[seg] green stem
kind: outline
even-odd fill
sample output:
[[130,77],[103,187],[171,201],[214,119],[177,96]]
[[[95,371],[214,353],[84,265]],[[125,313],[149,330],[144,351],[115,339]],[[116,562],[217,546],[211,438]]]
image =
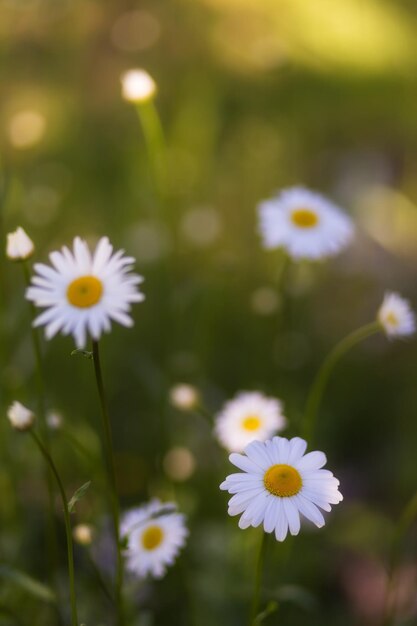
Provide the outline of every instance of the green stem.
[[154,103],[152,100],[136,104],[136,109],[143,131],[147,148],[150,164],[156,188],[158,194],[164,196],[166,177],[166,152],[164,135],[159,115]]
[[65,490],[54,462],[46,447],[33,429],[30,432],[39,449],[55,478],[61,498],[63,507],[65,524],[67,547],[68,568],[70,589],[71,616],[72,620],[72,626],[78,626],[78,621],[76,601],[74,563],[72,533],[70,518]]
[[261,596],[261,590],[263,573],[267,542],[267,537],[266,533],[262,529],[262,536],[258,554],[256,567],[254,588],[249,626],[254,626],[256,622],[256,618],[259,612],[259,608]]
[[394,626],[395,620],[395,607],[394,580],[395,570],[400,560],[402,544],[404,537],[417,516],[417,493],[415,493],[404,509],[397,526],[392,543],[388,566],[388,574],[387,587],[385,597],[384,619],[383,626]]
[[117,557],[115,583],[115,596],[118,624],[119,626],[123,626],[125,622],[124,617],[122,592],[123,580],[123,565],[120,535],[120,513],[117,492],[115,465],[113,448],[110,419],[108,411],[101,369],[99,350],[99,345],[97,341],[93,341],[93,358],[95,374],[100,403],[104,438],[104,450],[106,459],[110,489],[110,500],[113,523]]
[[375,321],[360,328],[352,332],[338,343],[328,355],[322,365],[313,383],[307,399],[306,408],[301,428],[302,436],[309,441],[313,435],[318,412],[324,392],[331,374],[334,368],[343,355],[356,345],[365,339],[375,334],[381,330],[381,326],[379,322]]

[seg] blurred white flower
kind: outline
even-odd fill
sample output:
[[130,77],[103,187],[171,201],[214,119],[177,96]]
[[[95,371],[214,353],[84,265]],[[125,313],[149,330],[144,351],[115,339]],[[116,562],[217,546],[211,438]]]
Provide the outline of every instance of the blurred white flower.
[[46,421],[48,426],[51,430],[57,430],[61,428],[63,423],[63,419],[61,415],[59,413],[53,412],[49,412],[46,417]]
[[319,509],[330,511],[331,505],[339,503],[343,498],[338,489],[339,482],[330,471],[321,469],[326,464],[326,457],[322,452],[316,451],[305,454],[307,443],[303,439],[296,437],[290,440],[280,437],[264,442],[255,441],[246,446],[244,455],[234,453],[229,456],[230,462],[244,472],[229,475],[219,488],[233,494],[229,502],[228,514],[233,516],[242,514],[239,521],[239,527],[244,530],[250,526],[257,527],[262,524],[266,533],[275,532],[276,540],[283,541],[289,532],[296,536],[300,530],[300,514],[320,528],[325,524],[325,519]]
[[258,206],[261,234],[265,248],[283,247],[293,259],[311,259],[315,260],[335,255],[348,245],[352,238],[354,229],[351,219],[337,207],[324,197],[305,188],[295,187],[283,191],[275,198],[263,202]]
[[259,392],[241,392],[233,399],[227,402],[216,418],[215,427],[215,433],[221,445],[231,452],[241,452],[252,440],[264,441],[285,427],[287,421],[282,412],[282,404],[277,398],[269,398]]
[[33,412],[16,400],[8,409],[7,416],[13,428],[21,431],[25,431],[31,428],[35,420],[35,416]]
[[411,335],[415,332],[416,325],[415,320],[415,315],[408,301],[395,292],[386,292],[383,302],[378,312],[377,317],[385,332],[388,337],[403,337]]
[[81,523],[77,525],[73,528],[73,537],[76,542],[81,545],[86,546],[91,545],[94,537],[94,530],[92,526],[88,524]]
[[150,575],[155,578],[163,577],[168,566],[172,565],[180,550],[184,545],[188,534],[188,530],[185,525],[185,517],[181,514],[175,512],[175,505],[171,503],[163,503],[155,499],[146,505],[129,511],[123,516],[121,523],[121,536],[127,538],[127,548],[126,553],[127,563],[127,569],[142,578]]
[[156,84],[152,77],[144,69],[132,69],[127,71],[121,76],[122,92],[123,97],[128,101],[138,103],[145,102],[153,98],[156,93]]
[[27,289],[26,297],[37,306],[45,308],[44,312],[35,319],[34,326],[46,325],[45,338],[50,339],[60,331],[65,335],[72,334],[78,348],[85,348],[88,333],[95,341],[99,339],[103,332],[110,332],[112,319],[127,327],[132,327],[133,321],[129,314],[132,303],[144,301],[144,296],[137,288],[144,278],[130,272],[134,259],[131,257],[125,257],[123,249],[113,254],[113,248],[107,237],[101,238],[92,256],[86,242],[77,237],[74,240],[72,253],[67,247],[63,247],[61,252],[55,251],[49,255],[53,267],[42,264],[35,264],[36,275],[32,277],[32,285]]
[[197,389],[193,386],[189,384],[184,383],[180,383],[173,386],[170,390],[170,401],[173,406],[178,409],[186,411],[196,408],[199,403],[200,399],[199,393]]
[[7,235],[7,244],[6,253],[8,258],[12,260],[25,260],[32,256],[35,248],[33,242],[26,233],[23,228],[19,227],[13,232],[12,232]]

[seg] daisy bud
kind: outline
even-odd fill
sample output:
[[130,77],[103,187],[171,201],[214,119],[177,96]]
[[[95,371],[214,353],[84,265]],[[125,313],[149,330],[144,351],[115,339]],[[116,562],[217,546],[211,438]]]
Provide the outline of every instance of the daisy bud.
[[18,227],[17,230],[7,235],[7,246],[6,253],[8,258],[12,260],[19,261],[28,259],[34,253],[34,245],[32,241],[21,227]]
[[52,430],[57,430],[61,428],[63,423],[63,421],[62,416],[58,413],[52,412],[47,415],[46,420],[48,427]]
[[74,540],[79,544],[84,546],[88,546],[92,543],[94,535],[94,528],[90,525],[81,523],[77,525],[73,528],[73,536]]
[[157,90],[155,81],[153,79],[145,70],[139,69],[133,69],[125,72],[121,77],[122,89],[122,95],[125,100],[136,103],[142,103],[152,99],[155,95]]
[[377,318],[386,334],[389,338],[402,337],[408,336],[414,334],[416,325],[415,322],[415,316],[408,301],[395,292],[386,292],[383,302],[377,314]]
[[192,410],[198,406],[200,399],[198,391],[194,386],[188,384],[183,383],[175,385],[171,388],[170,393],[170,401],[172,405],[176,408],[184,411],[188,411]]
[[19,402],[15,401],[9,408],[7,412],[7,416],[13,428],[20,431],[25,431],[30,429],[34,423],[35,417],[34,413],[27,408]]

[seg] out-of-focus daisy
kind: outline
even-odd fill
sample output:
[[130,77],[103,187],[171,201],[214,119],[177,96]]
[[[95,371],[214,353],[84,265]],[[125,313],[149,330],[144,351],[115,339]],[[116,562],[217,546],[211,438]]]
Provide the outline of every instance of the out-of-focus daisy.
[[181,514],[175,512],[177,507],[172,503],[162,503],[158,500],[153,500],[147,505],[128,511],[123,517],[121,523],[121,536],[127,538],[127,548],[126,553],[128,570],[142,578],[150,575],[155,578],[163,577],[168,566],[172,565],[180,550],[184,545],[188,534],[188,530],[185,525],[185,517]]
[[141,302],[145,297],[137,288],[144,278],[130,272],[134,258],[125,256],[123,249],[113,254],[113,248],[107,237],[101,238],[93,254],[91,254],[86,242],[76,237],[73,244],[73,252],[66,247],[49,255],[53,267],[43,264],[35,264],[36,275],[32,279],[32,285],[27,289],[26,297],[39,307],[46,308],[44,312],[35,319],[34,326],[46,326],[45,335],[49,340],[60,331],[65,335],[72,334],[78,348],[85,348],[88,334],[95,340],[99,339],[103,332],[110,332],[112,319],[127,327],[132,327],[133,321],[129,314],[132,303]]
[[7,416],[11,424],[16,430],[25,431],[31,428],[35,420],[35,416],[33,412],[16,400],[9,408],[7,412]]
[[156,84],[152,77],[144,69],[132,69],[125,72],[121,77],[122,89],[122,94],[125,99],[132,102],[139,103],[145,102],[153,98],[156,93]]
[[221,445],[231,452],[241,452],[247,444],[254,440],[263,441],[284,428],[286,424],[286,419],[283,415],[281,402],[277,399],[268,397],[258,392],[241,392],[233,399],[227,403],[216,418],[215,433]]
[[200,397],[197,389],[193,386],[189,384],[184,383],[180,383],[173,386],[170,390],[169,396],[171,404],[176,408],[181,410],[188,411],[196,408],[199,403]]
[[262,524],[266,533],[274,532],[277,540],[282,541],[287,537],[288,529],[292,535],[298,535],[300,528],[300,514],[320,528],[326,523],[320,509],[331,511],[331,505],[339,503],[343,498],[338,489],[339,482],[330,471],[322,469],[326,462],[326,457],[322,452],[316,451],[305,454],[307,442],[297,437],[290,440],[280,437],[264,442],[255,441],[246,446],[244,455],[232,453],[229,460],[243,472],[229,475],[219,488],[233,494],[229,502],[228,514],[232,516],[242,514],[239,521],[239,527],[244,529],[250,526],[257,527]]
[[277,197],[260,203],[259,208],[260,229],[265,248],[283,247],[293,259],[319,259],[334,255],[347,246],[353,236],[353,224],[350,218],[337,207],[324,197],[305,188],[296,187],[282,191]]
[[75,541],[79,544],[84,546],[88,546],[92,543],[94,536],[94,528],[88,524],[82,523],[77,525],[73,529],[73,537]]
[[415,316],[408,301],[395,292],[386,292],[383,302],[378,312],[377,317],[385,332],[388,337],[403,337],[411,335],[415,332],[416,325],[415,320]]
[[34,253],[34,246],[33,242],[26,233],[23,228],[19,227],[13,232],[12,232],[7,235],[7,243],[6,254],[9,259],[19,261],[28,259]]

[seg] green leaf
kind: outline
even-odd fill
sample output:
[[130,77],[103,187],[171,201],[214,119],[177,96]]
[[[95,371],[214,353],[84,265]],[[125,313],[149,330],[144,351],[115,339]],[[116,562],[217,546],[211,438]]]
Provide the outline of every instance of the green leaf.
[[0,576],[6,580],[15,584],[23,589],[33,596],[46,602],[55,603],[56,601],[56,597],[52,589],[46,585],[33,578],[27,574],[21,571],[5,565],[0,565]]
[[254,621],[254,625],[257,626],[263,622],[267,617],[278,610],[278,603],[274,601],[270,601],[265,609],[265,610],[258,614]]
[[69,354],[72,356],[82,356],[85,358],[89,359],[93,359],[93,352],[82,349],[75,349]]
[[76,491],[68,503],[68,513],[72,513],[74,509],[76,504],[85,494],[89,488],[91,484],[91,481],[88,481],[88,482],[84,484],[78,489]]

